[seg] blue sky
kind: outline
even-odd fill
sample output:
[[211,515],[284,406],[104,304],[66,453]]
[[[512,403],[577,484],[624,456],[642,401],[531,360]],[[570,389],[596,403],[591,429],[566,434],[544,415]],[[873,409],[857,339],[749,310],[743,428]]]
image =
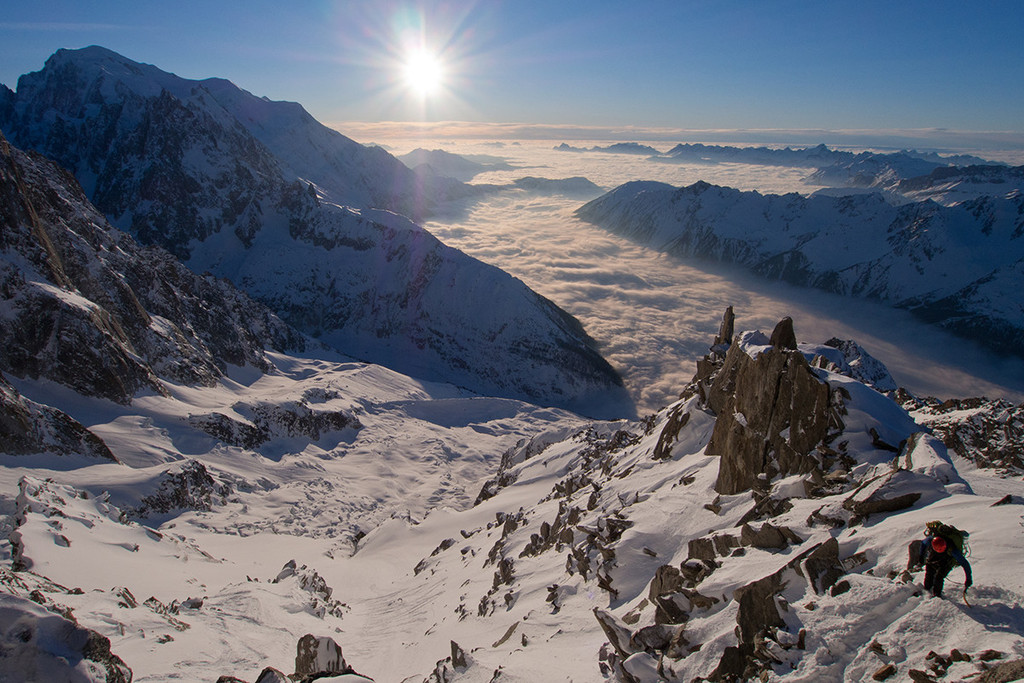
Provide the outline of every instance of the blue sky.
[[[55,49],[98,44],[188,78],[223,77],[256,94],[300,103],[324,122],[447,120],[606,127],[845,129],[947,129],[1024,133],[1024,5],[1020,2],[876,1],[665,1],[486,0],[477,2],[301,1],[192,2],[36,0],[6,4],[0,17],[0,82],[14,88],[18,75],[39,69]],[[420,42],[440,53],[447,74],[443,89],[426,100],[404,86],[399,72],[405,45]]]

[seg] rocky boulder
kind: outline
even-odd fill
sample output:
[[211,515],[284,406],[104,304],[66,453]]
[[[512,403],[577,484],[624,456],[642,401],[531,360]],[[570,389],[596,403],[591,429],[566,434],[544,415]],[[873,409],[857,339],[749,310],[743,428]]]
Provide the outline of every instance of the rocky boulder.
[[331,637],[317,637],[307,633],[298,642],[295,663],[295,675],[300,676],[310,676],[316,674],[338,674],[351,672],[343,657],[342,649]]
[[121,658],[111,652],[109,639],[62,616],[48,611],[31,600],[0,592],[0,680],[23,681],[79,681],[91,683],[131,683],[132,671]]

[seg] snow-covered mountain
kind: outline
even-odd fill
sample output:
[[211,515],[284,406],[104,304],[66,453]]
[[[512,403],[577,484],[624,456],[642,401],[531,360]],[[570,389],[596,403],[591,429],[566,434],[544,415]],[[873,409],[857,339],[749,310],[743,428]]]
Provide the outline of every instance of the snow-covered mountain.
[[51,155],[75,174],[87,195],[112,222],[145,243],[160,245],[184,260],[190,268],[229,279],[295,327],[352,356],[374,361],[426,379],[451,381],[488,395],[509,396],[606,415],[632,413],[621,379],[603,359],[576,320],[511,276],[443,245],[423,229],[390,209],[417,213],[465,191],[462,183],[449,179],[432,186],[382,149],[363,147],[314,121],[299,105],[260,99],[220,79],[188,81],[97,47],[53,54],[43,70],[19,78],[18,90],[0,95],[0,127],[15,145]]
[[[42,70],[19,77],[16,93],[7,90],[0,99],[0,127],[14,145],[41,152],[75,173],[93,202],[120,228],[131,228],[135,215],[145,216],[145,207],[135,206],[130,195],[141,190],[151,199],[179,205],[186,196],[194,203],[192,220],[202,224],[197,233],[218,229],[204,209],[215,207],[197,201],[195,182],[209,181],[217,185],[217,199],[229,197],[235,214],[260,197],[251,186],[297,180],[314,184],[323,199],[346,206],[384,208],[417,218],[430,212],[439,203],[462,195],[462,185],[455,181],[424,187],[422,180],[380,147],[366,147],[317,122],[299,103],[271,101],[246,92],[225,79],[189,80],[131,60],[102,47],[94,46],[78,50],[60,50],[50,57]],[[227,211],[215,217],[231,227],[235,217]]]
[[926,174],[935,168],[990,163],[974,155],[941,155],[937,153],[907,150],[891,153],[865,151],[855,152],[831,149],[824,144],[805,148],[740,147],[725,145],[708,145],[700,143],[682,143],[656,158],[660,160],[691,163],[709,162],[716,163],[725,162],[818,169],[829,177],[829,181],[817,184],[836,183],[840,177],[844,184],[864,185],[868,176],[877,176],[884,170],[890,170],[905,178]]
[[0,223],[2,227],[0,266],[4,282],[0,328],[0,370],[24,378],[46,378],[87,395],[127,404],[138,392],[168,393],[164,380],[189,385],[211,385],[224,377],[229,365],[269,371],[268,350],[302,352],[312,342],[225,281],[195,274],[160,248],[139,246],[133,238],[111,227],[85,197],[75,180],[64,170],[38,155],[21,153],[0,136]]
[[938,167],[926,175],[900,180],[895,190],[904,196],[918,201],[929,199],[945,205],[950,205],[982,196],[1012,197],[1024,193],[1024,166],[973,165],[962,167]]
[[[24,675],[30,661],[92,670],[80,680],[113,681],[129,667],[138,682],[187,676],[191,680],[285,681],[282,672],[315,673],[303,651],[331,651],[340,680],[440,682],[603,680],[627,682],[937,680],[1010,680],[1024,657],[1024,584],[1015,566],[1024,546],[1018,531],[1024,494],[1017,467],[1004,478],[973,463],[981,451],[969,436],[985,403],[914,408],[944,414],[951,450],[897,404],[886,369],[852,341],[800,344],[788,319],[770,333],[737,332],[729,310],[717,339],[678,402],[637,422],[595,422],[510,401],[457,397],[448,386],[418,384],[374,366],[275,356],[279,371],[240,385],[231,382],[103,409],[102,400],[64,397],[65,408],[84,416],[126,466],[74,460],[77,470],[50,469],[51,460],[19,458],[0,467],[0,499],[12,515],[0,573],[0,642],[21,655],[0,660],[8,676]],[[360,425],[314,437],[279,433],[272,441],[249,449],[204,436],[187,416],[200,406],[230,411],[229,403],[286,405],[298,396],[333,407],[349,406]],[[974,585],[964,598],[962,572],[954,569],[942,600],[923,594],[920,573],[908,565],[908,546],[934,518],[970,531]],[[1001,418],[1007,435],[1024,433],[1018,410]],[[22,383],[29,394],[47,388],[32,381]]]
[[929,201],[894,207],[877,194],[861,194],[843,197],[759,194],[700,183],[681,188],[653,182],[632,182],[622,186],[580,208],[576,215],[596,225],[673,255],[740,264],[763,276],[845,295],[872,298],[914,311],[926,320],[1008,354],[1020,355],[1024,338],[1024,310],[1019,293],[1024,283],[1024,197],[1018,194],[1005,197],[984,197],[945,207]]
[[432,169],[438,174],[463,181],[467,181],[484,172],[498,170],[511,170],[513,167],[497,158],[485,161],[479,161],[439,149],[430,150],[418,148],[398,157],[404,163],[415,171],[422,173],[427,169]]
[[[559,680],[647,683],[705,681],[1015,680],[1024,668],[1024,578],[1020,575],[1024,408],[983,399],[937,401],[900,392],[886,368],[852,339],[801,344],[788,317],[769,333],[737,330],[732,309],[676,402],[638,420],[601,421],[341,357],[300,334],[226,281],[194,274],[161,248],[142,246],[107,223],[69,173],[36,154],[20,152],[0,141],[0,681],[399,681],[406,683],[520,683]],[[279,285],[295,269],[353,269],[343,287],[368,299],[355,317],[429,313],[424,324],[452,335],[463,323],[451,302],[480,295],[474,310],[490,310],[478,327],[445,343],[507,384],[527,377],[555,388],[572,384],[530,346],[523,365],[508,365],[507,345],[538,331],[516,312],[546,305],[507,277],[447,251],[409,220],[383,210],[344,208],[289,176],[260,140],[233,126],[254,154],[238,166],[270,172],[253,232],[220,229],[187,245],[192,266],[224,268],[259,292],[261,277]],[[770,197],[703,186],[680,189],[642,183],[660,208],[665,191],[691,209],[683,228],[715,215],[755,225],[753,247],[733,232],[696,231],[694,241],[733,259],[800,234],[791,258],[805,247],[829,267],[875,248],[863,235],[886,235],[905,262],[875,264],[918,274],[892,280],[907,292],[928,279],[927,268],[959,258],[966,269],[981,268],[953,246],[967,242],[982,263],[1016,247],[1021,230],[1019,197],[980,201],[952,210],[921,203],[909,228],[884,215],[879,198]],[[944,600],[927,596],[907,551],[935,518],[970,531],[974,585],[967,591],[959,568],[948,577]],[[317,328],[340,299],[310,275],[307,290],[265,290],[278,309]],[[614,204],[649,237],[660,234],[662,216],[641,202]],[[556,341],[585,377],[591,356]],[[343,249],[361,257],[339,262],[323,256]],[[572,320],[552,309],[547,318],[572,330]]]

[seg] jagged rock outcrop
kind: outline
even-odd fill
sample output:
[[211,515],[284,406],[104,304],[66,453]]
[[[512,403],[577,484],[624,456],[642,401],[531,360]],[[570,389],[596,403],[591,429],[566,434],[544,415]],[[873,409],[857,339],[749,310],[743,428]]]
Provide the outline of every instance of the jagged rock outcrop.
[[706,452],[710,455],[721,455],[722,459],[716,490],[723,494],[732,494],[751,489],[777,475],[802,474],[821,467],[814,453],[818,446],[826,443],[831,431],[841,427],[838,394],[817,376],[797,348],[791,319],[785,318],[775,329],[770,340],[748,337],[744,344],[758,347],[751,352],[735,342],[729,349],[717,374],[708,391],[708,404],[718,417]]
[[121,658],[111,652],[109,639],[62,616],[51,612],[31,600],[0,592],[0,679],[15,681],[80,681],[94,683],[131,683],[132,671]]
[[298,588],[308,594],[304,610],[322,620],[328,615],[337,618],[343,618],[345,613],[349,609],[348,605],[332,597],[334,590],[316,570],[304,565],[299,566],[294,559],[286,563],[271,583],[277,583],[294,578]]
[[362,428],[362,424],[350,410],[316,409],[303,399],[298,401],[249,404],[240,402],[233,405],[232,410],[237,416],[232,417],[220,412],[189,416],[188,421],[190,425],[227,444],[253,450],[274,437],[300,437],[315,441],[325,434],[349,429],[357,430]]
[[203,464],[196,460],[189,460],[175,470],[165,470],[160,476],[156,493],[142,497],[140,505],[125,513],[130,517],[143,519],[153,515],[185,510],[208,511],[216,504],[223,504],[232,490],[230,485],[220,483],[213,478]]
[[0,373],[0,453],[16,455],[43,453],[54,453],[60,455],[76,454],[116,461],[117,459],[101,439],[67,414],[54,408],[34,402],[24,397]]
[[1024,472],[1024,404],[1014,404],[1003,399],[995,400],[979,398],[941,400],[933,398],[919,398],[901,390],[897,396],[898,401],[920,422],[928,426],[932,431],[950,450],[982,467],[992,468],[1009,474],[1018,475]]
[[342,653],[342,648],[331,637],[316,637],[309,633],[300,638],[297,644],[297,652],[295,660],[295,676],[309,677],[319,674],[337,674],[350,673],[351,669],[346,663]]

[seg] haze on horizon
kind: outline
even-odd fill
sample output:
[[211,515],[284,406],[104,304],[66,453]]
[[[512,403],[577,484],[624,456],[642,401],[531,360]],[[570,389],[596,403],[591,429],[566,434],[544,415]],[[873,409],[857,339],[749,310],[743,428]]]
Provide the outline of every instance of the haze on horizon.
[[[628,5],[610,0],[552,3],[533,0],[473,2],[322,1],[288,5],[261,0],[247,3],[138,3],[121,0],[82,3],[71,0],[10,4],[0,16],[0,82],[14,88],[19,75],[39,69],[54,50],[97,44],[187,78],[223,77],[260,96],[299,102],[318,119],[345,132],[376,123],[473,122],[476,136],[581,139],[713,140],[784,142],[1024,150],[1024,61],[1019,39],[1024,23],[1019,3],[1003,0],[967,4],[949,1],[889,3],[871,0],[854,5],[797,0],[783,3],[647,1]],[[409,73],[430,74],[431,83],[413,83]]]

